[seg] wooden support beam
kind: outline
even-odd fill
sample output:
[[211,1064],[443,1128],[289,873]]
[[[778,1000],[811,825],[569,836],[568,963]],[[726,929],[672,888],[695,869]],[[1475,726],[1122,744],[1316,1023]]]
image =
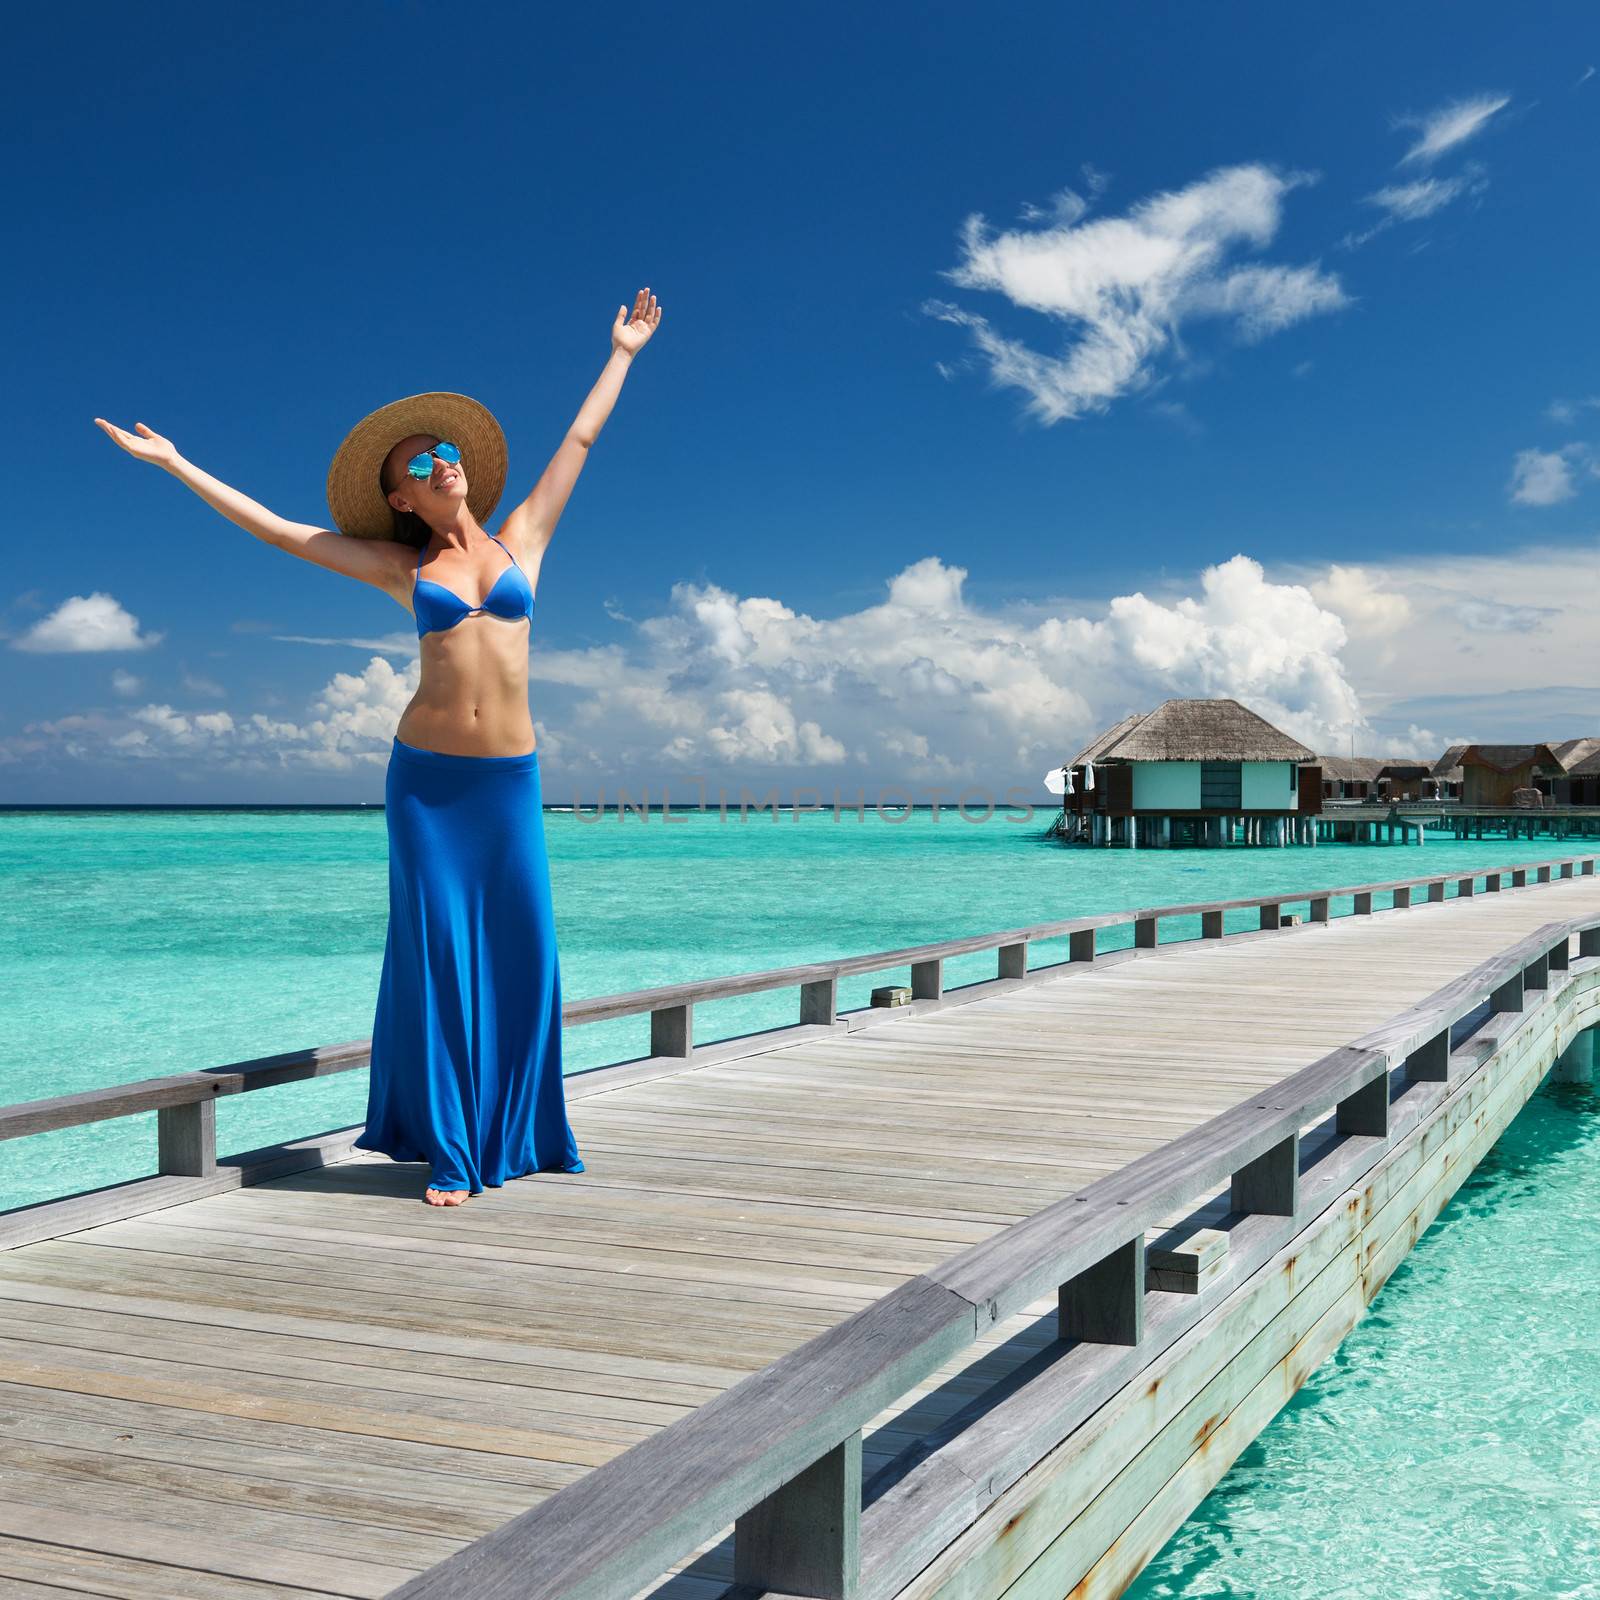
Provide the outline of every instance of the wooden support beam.
[[1486,892],[1499,892],[1501,888],[1501,873],[1492,872],[1485,875],[1485,886]]
[[998,977],[1003,978],[1021,978],[1026,976],[1028,965],[1028,941],[999,946],[998,955]]
[[1411,904],[1412,892],[1410,886],[1402,886],[1393,890],[1392,904],[1395,909],[1409,908]]
[[692,1031],[692,1003],[656,1009],[650,1013],[650,1055],[657,1056],[689,1057],[693,1054]]
[[1297,1132],[1272,1147],[1232,1175],[1230,1206],[1234,1211],[1289,1216],[1296,1216],[1299,1196],[1299,1136]]
[[216,1101],[212,1099],[160,1108],[157,1113],[158,1133],[158,1174],[163,1176],[210,1177],[216,1173]]
[[1135,935],[1135,948],[1154,949],[1158,942],[1158,919],[1154,917],[1141,917],[1135,919],[1134,927]]
[[1224,929],[1223,925],[1224,913],[1220,911],[1207,911],[1202,913],[1202,937],[1206,939],[1220,939],[1224,937]]
[[1544,991],[1549,987],[1549,957],[1547,952],[1531,962],[1523,969],[1522,978],[1524,991],[1531,989]]
[[913,999],[937,999],[942,997],[942,958],[912,963],[911,970],[911,984]]
[[1259,927],[1264,930],[1271,930],[1279,928],[1281,924],[1281,906],[1277,903],[1263,903],[1259,909]]
[[1373,897],[1371,892],[1364,891],[1356,893],[1353,897],[1354,905],[1354,914],[1359,915],[1366,915],[1371,914]]
[[837,1019],[837,979],[832,977],[801,984],[800,1022],[804,1024],[832,1026]]
[[1537,868],[1537,883],[1544,884],[1551,882],[1551,868],[1547,865],[1542,865]]
[[1072,962],[1092,962],[1095,958],[1096,930],[1091,928],[1072,932],[1069,937],[1069,957]]
[[1512,871],[1512,888],[1522,888],[1527,886],[1527,870],[1519,868]]
[[734,1581],[755,1590],[818,1600],[856,1600],[860,1587],[861,1455],[862,1435],[858,1431],[734,1522]]
[[1142,1335],[1146,1272],[1145,1240],[1142,1233],[1060,1287],[1058,1301],[1058,1328],[1061,1339],[1106,1344],[1137,1345]]
[[1329,897],[1325,896],[1311,898],[1309,909],[1309,920],[1314,923],[1325,923],[1329,921],[1330,907]]
[[1579,951],[1580,957],[1600,957],[1600,927],[1579,930]]
[[1474,895],[1476,883],[1474,876],[1466,876],[1458,880],[1458,897],[1470,897]]
[[1547,955],[1548,967],[1550,971],[1570,971],[1570,939],[1563,939],[1551,948]]
[[1430,881],[1426,887],[1426,897],[1429,903],[1442,903],[1446,897],[1446,884],[1444,879]]

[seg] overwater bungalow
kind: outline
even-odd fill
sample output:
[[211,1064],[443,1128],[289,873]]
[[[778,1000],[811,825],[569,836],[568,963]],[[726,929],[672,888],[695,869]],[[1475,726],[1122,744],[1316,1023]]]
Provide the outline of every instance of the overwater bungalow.
[[1053,831],[1069,841],[1133,847],[1145,846],[1316,843],[1313,819],[1322,809],[1322,775],[1312,751],[1233,699],[1172,699],[1151,711],[1128,716],[1090,742],[1066,766],[1062,814]]
[[1385,757],[1343,757],[1322,755],[1317,759],[1321,771],[1324,800],[1397,801],[1434,800],[1448,798],[1459,792],[1459,770],[1447,769],[1436,776],[1431,763],[1407,758]]
[[1435,776],[1454,766],[1463,770],[1462,800],[1468,806],[1509,808],[1531,802],[1535,793],[1545,805],[1600,805],[1600,738],[1589,737],[1547,743],[1455,745],[1434,765]]

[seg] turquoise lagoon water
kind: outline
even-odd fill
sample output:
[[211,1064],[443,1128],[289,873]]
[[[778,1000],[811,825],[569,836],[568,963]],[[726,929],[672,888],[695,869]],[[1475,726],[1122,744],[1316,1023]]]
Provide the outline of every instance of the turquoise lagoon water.
[[[386,834],[381,808],[345,811],[0,812],[0,1104],[369,1037],[387,920]],[[583,819],[569,811],[545,813],[564,992],[569,999],[895,947],[1113,909],[1287,892],[1560,855],[1560,845],[1497,842],[1160,852],[1067,848],[1042,837],[1049,816],[971,823],[949,809],[892,822],[872,811],[719,819],[715,812]],[[154,1118],[152,1114],[0,1144],[0,1208],[148,1173],[154,1164]],[[219,1146],[224,1155],[361,1121],[365,1107],[364,1071],[227,1098],[218,1104]],[[794,1021],[796,990],[697,1006],[696,1037],[702,1041]],[[564,1065],[569,1072],[646,1053],[646,1018],[568,1029]],[[993,952],[946,963],[950,985],[994,975]],[[841,984],[841,1006],[864,1005],[872,984],[908,980],[904,969]],[[1065,958],[1060,945],[1036,947],[1036,962]],[[1174,922],[1164,934],[1193,937],[1200,930]]]
[[[1600,1103],[1589,1089],[1545,1087],[1378,1296],[1367,1316],[1144,1572],[1131,1596],[1244,1600],[1600,1596],[1600,1523],[1591,1489],[1600,1452],[1600,1271]],[[386,848],[382,811],[0,813],[0,1104],[368,1036],[386,923]],[[1454,843],[1172,853],[1069,850],[1042,839],[1043,813],[1023,825],[917,812],[904,824],[852,817],[582,821],[570,814],[546,813],[565,993],[584,996],[932,940],[1110,909],[1296,891],[1562,855],[1560,844]],[[0,1207],[149,1172],[155,1141],[151,1117],[0,1144]],[[225,1153],[360,1120],[364,1072],[223,1100],[217,1114]],[[721,1036],[792,1021],[798,1001],[788,991],[700,1008],[697,1037]],[[568,1071],[643,1053],[642,1020],[568,1031]],[[951,984],[993,974],[990,954],[946,964]],[[902,971],[843,985],[842,1005],[864,1004],[867,988]]]
[[1379,1293],[1366,1315],[1127,1591],[1128,1600],[1550,1600],[1600,1595],[1600,1356],[1600,1099],[1591,1088],[1545,1083]]

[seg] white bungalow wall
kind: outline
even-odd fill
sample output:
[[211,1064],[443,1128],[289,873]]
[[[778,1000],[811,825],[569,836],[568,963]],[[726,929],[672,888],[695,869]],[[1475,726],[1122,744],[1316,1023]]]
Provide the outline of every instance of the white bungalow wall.
[[1161,813],[1199,810],[1201,794],[1201,766],[1194,762],[1133,762],[1133,805],[1135,810]]
[[[1133,762],[1133,807],[1138,812],[1173,813],[1199,810],[1201,802],[1201,764],[1197,762]],[[1250,811],[1288,812],[1298,810],[1298,777],[1296,765],[1288,762],[1246,762],[1241,764],[1241,810]]]
[[1242,805],[1245,810],[1253,810],[1285,812],[1298,810],[1298,769],[1293,762],[1247,762],[1242,764]]

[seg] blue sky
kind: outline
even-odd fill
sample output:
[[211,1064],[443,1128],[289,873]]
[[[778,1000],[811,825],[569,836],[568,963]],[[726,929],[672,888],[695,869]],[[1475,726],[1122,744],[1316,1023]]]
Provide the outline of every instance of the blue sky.
[[512,445],[508,506],[532,485],[607,357],[611,315],[645,283],[666,308],[578,485],[542,570],[530,672],[549,800],[621,783],[1027,785],[1113,718],[1173,694],[1236,694],[1320,747],[1422,751],[1456,738],[1559,738],[1600,731],[1600,649],[1595,633],[1600,387],[1595,334],[1600,19],[1588,8],[1451,5],[1317,14],[1281,6],[563,8],[394,4],[30,12],[10,20],[9,198],[7,434],[30,445],[9,506],[16,540],[0,608],[0,800],[372,800],[416,670],[414,623],[385,595],[260,545],[166,476],[119,453],[90,421],[149,422],[198,464],[292,519],[324,521],[327,460],[352,423],[387,399],[435,387],[471,392],[498,414]]

